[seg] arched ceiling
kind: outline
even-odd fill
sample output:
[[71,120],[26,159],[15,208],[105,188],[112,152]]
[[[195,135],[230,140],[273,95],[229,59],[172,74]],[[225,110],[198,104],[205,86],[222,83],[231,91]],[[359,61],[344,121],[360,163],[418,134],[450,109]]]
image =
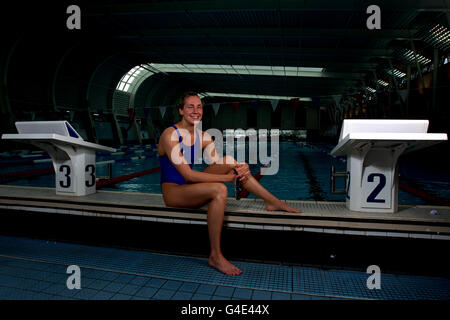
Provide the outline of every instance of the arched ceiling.
[[325,69],[321,78],[187,73],[171,73],[172,77],[191,83],[205,91],[265,94],[295,96],[323,96],[344,93],[351,87],[376,86],[375,79],[384,79],[389,82],[389,75],[384,71],[390,68],[390,60],[394,68],[405,72],[408,61],[402,58],[403,51],[412,49],[424,56],[433,59],[433,46],[424,41],[427,30],[437,23],[448,27],[449,1],[444,0],[410,1],[401,0],[376,1],[381,10],[381,30],[369,30],[365,24],[370,15],[366,11],[373,1],[299,1],[290,0],[268,1],[260,0],[240,1],[209,1],[91,1],[82,10],[84,27],[91,36],[107,38],[129,55],[137,55],[144,63],[184,64],[251,65],[276,66],[320,67]]
[[[114,56],[123,60],[110,86],[113,90],[123,75],[135,65],[151,63],[166,64],[210,64],[226,66],[317,67],[324,69],[320,77],[225,74],[208,74],[184,72],[167,73],[176,83],[205,92],[240,93],[305,97],[334,95],[347,93],[350,88],[376,87],[376,80],[380,79],[391,82],[390,75],[386,72],[392,67],[405,73],[407,64],[416,65],[415,61],[405,59],[406,50],[413,50],[431,61],[433,57],[433,50],[436,45],[441,55],[448,54],[450,40],[447,32],[439,45],[429,38],[431,28],[439,25],[448,30],[450,9],[450,0],[380,0],[376,2],[381,11],[381,30],[368,30],[366,23],[371,14],[366,12],[372,1],[328,0],[319,1],[301,0],[229,0],[223,1],[199,0],[142,1],[138,0],[76,1],[81,10],[81,30],[67,30],[66,21],[70,15],[65,10],[72,2],[45,3],[41,1],[29,4],[11,3],[2,10],[2,27],[5,43],[21,34],[47,40],[41,41],[45,47],[35,45],[36,50],[30,45],[11,61],[23,66],[20,73],[25,74],[28,67],[26,56],[40,54],[43,61],[50,59],[45,52],[63,52],[58,59],[62,59],[64,52],[75,46],[84,53],[75,68],[82,68],[83,64],[92,65],[92,61],[103,61],[106,56]],[[77,82],[89,83],[93,70],[98,74],[102,70],[91,66],[85,73],[86,77]],[[52,68],[49,78],[57,71]]]

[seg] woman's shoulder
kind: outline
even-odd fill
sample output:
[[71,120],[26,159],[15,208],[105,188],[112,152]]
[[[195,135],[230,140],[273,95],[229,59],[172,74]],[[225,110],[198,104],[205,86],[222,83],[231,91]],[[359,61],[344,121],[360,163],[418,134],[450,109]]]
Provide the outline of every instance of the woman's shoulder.
[[173,126],[172,126],[165,128],[161,135],[161,136],[166,135],[164,136],[171,135],[175,130]]
[[160,136],[159,140],[160,144],[162,142],[167,142],[171,140],[171,136],[175,130],[172,126],[163,130],[163,131]]

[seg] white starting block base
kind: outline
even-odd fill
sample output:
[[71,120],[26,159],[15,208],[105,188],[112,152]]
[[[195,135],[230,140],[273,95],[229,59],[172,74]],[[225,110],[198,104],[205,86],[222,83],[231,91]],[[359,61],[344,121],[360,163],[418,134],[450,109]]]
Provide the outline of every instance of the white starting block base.
[[95,151],[115,152],[116,149],[84,141],[71,125],[66,121],[36,121],[34,122],[16,122],[16,128],[20,134],[3,134],[2,139],[13,140],[32,144],[42,149],[48,153],[52,159],[55,172],[55,180],[56,194],[66,195],[81,196],[91,194],[96,192],[96,182]]
[[344,120],[338,144],[330,153],[334,156],[347,156],[347,171],[346,202],[348,210],[359,211],[393,213],[398,211],[398,169],[397,164],[399,156],[403,153],[419,149],[447,140],[447,134],[427,133],[428,125],[428,120],[380,120],[353,119]]

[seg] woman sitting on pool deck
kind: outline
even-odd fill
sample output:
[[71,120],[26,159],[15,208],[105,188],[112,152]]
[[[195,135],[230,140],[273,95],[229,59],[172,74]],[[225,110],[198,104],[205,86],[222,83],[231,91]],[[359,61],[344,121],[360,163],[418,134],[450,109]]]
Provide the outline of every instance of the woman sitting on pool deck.
[[[291,207],[271,194],[251,175],[248,164],[244,163],[239,163],[233,158],[229,156],[220,158],[215,151],[213,142],[210,136],[202,131],[194,130],[196,124],[202,119],[202,102],[196,93],[188,92],[181,97],[178,110],[182,118],[180,122],[164,130],[159,140],[158,150],[161,172],[161,187],[164,201],[167,206],[173,207],[192,208],[199,207],[209,202],[207,217],[208,230],[211,250],[208,263],[211,266],[228,275],[238,275],[243,272],[231,263],[222,255],[220,243],[224,214],[228,193],[227,187],[222,182],[234,182],[236,177],[241,183],[243,188],[261,198],[266,202],[266,210],[280,210],[297,213],[301,211]],[[195,155],[209,145],[212,164],[202,172],[192,170]]]

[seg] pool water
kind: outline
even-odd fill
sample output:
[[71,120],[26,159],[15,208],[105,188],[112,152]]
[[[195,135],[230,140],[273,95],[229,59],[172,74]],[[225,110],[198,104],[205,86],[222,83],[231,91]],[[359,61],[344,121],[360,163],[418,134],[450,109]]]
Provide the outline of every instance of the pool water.
[[[279,199],[290,200],[329,201],[345,201],[345,194],[331,194],[330,189],[330,169],[333,165],[336,171],[346,171],[346,159],[342,157],[333,157],[328,154],[334,145],[321,143],[287,142],[280,142],[279,149],[279,169],[276,175],[263,175],[260,181],[262,185]],[[116,186],[102,189],[129,192],[161,193],[160,184],[160,171],[118,183]],[[115,177],[159,167],[159,162],[154,150],[147,149],[140,154],[145,154],[148,158],[128,161],[117,162],[112,165],[112,176]],[[434,181],[426,179],[424,172],[405,161],[399,163],[405,167],[400,173],[405,172],[413,178],[412,171],[417,172],[419,184],[429,192],[446,199],[450,199],[450,184],[446,178],[433,177]],[[54,173],[14,181],[6,183],[13,185],[40,186],[45,187],[55,187]],[[0,173],[39,169],[51,167],[51,163],[40,163],[35,165],[7,166],[0,166]],[[425,200],[399,189],[399,204],[410,204],[415,205],[428,204]],[[129,158],[129,155],[97,155],[96,162]],[[107,165],[97,165],[97,177],[107,176]],[[345,189],[344,178],[336,178],[336,190]],[[234,197],[234,183],[226,183],[230,197]],[[255,174],[261,170],[261,165],[250,165],[251,172]],[[206,169],[206,164],[196,164],[193,169],[198,170]],[[248,146],[246,152],[246,158],[248,162]],[[256,198],[253,194],[248,198]]]
[[[268,190],[278,198],[288,200],[311,200],[334,201],[345,201],[344,195],[334,195],[329,192],[330,186],[329,176],[330,174],[330,164],[333,163],[338,171],[345,171],[346,163],[340,159],[335,159],[327,155],[326,150],[318,148],[312,149],[308,147],[303,147],[297,143],[285,142],[280,142],[279,151],[279,169],[277,174],[273,175],[263,175],[259,182]],[[117,187],[122,191],[131,191],[142,192],[161,193],[160,184],[160,172],[143,176],[121,183]],[[125,165],[117,166],[113,165],[113,176],[117,176],[145,170],[151,168],[158,167],[159,163],[157,158],[153,158],[142,161],[130,162]],[[317,177],[320,186],[318,190],[313,190],[310,184],[310,180],[301,158],[302,153],[311,164],[312,174]],[[261,165],[255,164],[250,165],[251,174],[257,174],[261,169]],[[234,197],[234,183],[225,183],[228,189],[228,196]],[[194,170],[201,171],[205,169],[207,164],[194,164]],[[100,168],[97,171],[100,176],[106,174],[106,167]],[[344,189],[344,178],[337,183],[337,188]],[[248,146],[246,149],[246,160],[248,163]],[[235,159],[238,146],[235,143]],[[256,196],[250,194],[248,198],[256,198]],[[100,157],[97,161],[104,160]],[[109,190],[114,190],[114,188],[109,188]],[[271,156],[270,149],[268,154]],[[317,196],[321,196],[319,200]]]

